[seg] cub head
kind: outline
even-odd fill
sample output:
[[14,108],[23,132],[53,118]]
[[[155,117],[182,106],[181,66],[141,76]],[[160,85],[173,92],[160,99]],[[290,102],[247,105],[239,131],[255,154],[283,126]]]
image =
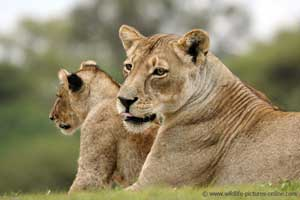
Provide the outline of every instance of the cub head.
[[[81,123],[79,118],[76,113],[72,108],[71,103],[71,99],[70,101],[71,96],[69,93],[69,89],[67,88],[63,82],[62,81],[58,88],[57,94],[56,95],[56,99],[49,116],[50,120],[53,120],[58,128],[62,131],[63,134],[68,135],[72,135],[80,125]],[[63,72],[62,70],[58,73],[62,75],[62,73],[66,74],[70,74],[68,72],[64,70]]]
[[117,107],[119,112],[123,117],[125,125],[128,130],[138,132],[144,131],[151,123],[157,117],[161,118],[174,113],[180,109],[192,96],[197,88],[198,83],[200,79],[200,72],[206,61],[209,45],[209,36],[205,31],[198,29],[193,30],[181,36],[169,34],[157,34],[149,37],[145,37],[135,29],[129,26],[123,25],[119,31],[119,35],[127,55],[124,65],[123,72],[126,79],[124,83],[121,87],[118,96]]
[[60,128],[63,133],[67,135],[72,135],[81,125],[84,121],[91,108],[101,101],[102,97],[111,97],[113,91],[117,92],[111,79],[102,71],[97,67],[95,61],[87,61],[82,63],[79,70],[75,73],[71,73],[64,69],[62,69],[58,72],[58,76],[60,83],[57,93],[57,97],[50,113],[49,118],[54,121],[58,128]]

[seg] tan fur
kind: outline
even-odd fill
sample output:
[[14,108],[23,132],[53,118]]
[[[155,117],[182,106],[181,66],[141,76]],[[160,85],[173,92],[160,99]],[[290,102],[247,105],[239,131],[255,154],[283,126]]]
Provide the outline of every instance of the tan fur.
[[58,90],[57,98],[50,114],[54,119],[56,124],[67,124],[72,127],[66,130],[62,129],[63,133],[70,135],[79,127],[81,127],[80,148],[80,154],[78,162],[78,169],[76,177],[69,191],[69,192],[106,187],[111,187],[113,182],[125,186],[132,184],[137,178],[143,163],[151,147],[157,131],[157,126],[155,125],[141,134],[130,134],[125,130],[115,107],[116,97],[119,90],[119,85],[112,80],[108,75],[96,67],[94,62],[86,62],[81,65],[80,70],[75,73],[82,79],[84,83],[81,89],[75,93],[69,90],[67,76],[71,74],[64,70],[59,71],[59,77],[62,82]]
[[[146,113],[155,113],[161,118],[162,122],[152,148],[145,162],[137,182],[128,189],[137,190],[153,184],[168,184],[172,186],[192,185],[256,183],[261,182],[277,182],[281,180],[299,180],[300,176],[300,113],[281,112],[277,107],[273,106],[265,95],[251,87],[246,85],[233,75],[223,63],[210,52],[207,53],[209,41],[208,34],[200,29],[193,30],[182,36],[159,34],[149,37],[135,37],[134,42],[130,43],[130,32],[137,32],[134,28],[123,25],[120,29],[120,37],[123,42],[128,57],[125,62],[130,62],[133,66],[131,70],[125,73],[127,77],[119,92],[119,96],[138,100],[130,106],[130,113],[137,116],[142,116]],[[158,78],[152,73],[155,68],[168,68],[168,73]],[[121,114],[124,109],[122,104],[118,101],[118,109]]]

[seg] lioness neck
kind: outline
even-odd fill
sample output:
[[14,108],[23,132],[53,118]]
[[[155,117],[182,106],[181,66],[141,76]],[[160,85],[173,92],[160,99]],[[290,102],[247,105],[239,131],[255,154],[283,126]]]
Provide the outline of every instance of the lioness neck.
[[[274,111],[274,107],[265,99],[260,97],[235,76],[229,70],[220,60],[213,55],[209,53],[205,65],[200,68],[199,76],[198,80],[195,84],[195,89],[193,94],[186,104],[175,113],[170,116],[166,115],[164,122],[165,125],[172,124],[197,124],[210,121],[214,124],[213,129],[217,131],[221,138],[229,134],[233,137],[240,132],[245,132],[264,116],[273,111]],[[196,113],[193,115],[190,113]]]

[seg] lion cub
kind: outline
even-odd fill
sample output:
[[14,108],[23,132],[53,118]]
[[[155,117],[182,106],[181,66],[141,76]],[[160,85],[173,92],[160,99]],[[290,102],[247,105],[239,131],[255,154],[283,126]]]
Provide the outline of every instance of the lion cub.
[[65,135],[72,135],[81,126],[80,150],[80,154],[78,162],[78,169],[76,177],[69,191],[70,192],[81,190],[108,187],[114,182],[123,186],[127,186],[133,183],[137,178],[147,155],[151,147],[157,131],[157,125],[154,125],[142,134],[131,134],[124,129],[121,119],[115,107],[117,94],[119,90],[119,85],[109,76],[97,67],[95,61],[87,61],[82,63],[80,69],[75,73],[70,73],[62,68],[58,73],[58,77],[61,82],[57,94],[57,98],[50,113],[50,117]]

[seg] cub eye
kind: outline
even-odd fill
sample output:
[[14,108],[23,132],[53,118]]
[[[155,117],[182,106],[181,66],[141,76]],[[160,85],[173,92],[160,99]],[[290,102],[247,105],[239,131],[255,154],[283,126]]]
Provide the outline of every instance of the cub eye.
[[124,68],[126,72],[127,70],[128,72],[131,71],[132,67],[132,64],[125,64]]
[[153,71],[153,75],[160,76],[166,75],[165,74],[169,71],[163,68],[157,68]]
[[56,97],[61,98],[62,96],[63,95],[57,94],[56,93]]

